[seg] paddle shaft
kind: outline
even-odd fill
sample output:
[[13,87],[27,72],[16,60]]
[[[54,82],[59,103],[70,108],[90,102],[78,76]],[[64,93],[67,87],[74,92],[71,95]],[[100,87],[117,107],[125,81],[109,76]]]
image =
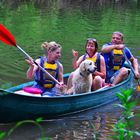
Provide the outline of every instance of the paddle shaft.
[[[124,54],[125,59],[130,67],[130,68],[132,71],[132,72],[134,75],[135,77],[135,73],[134,70],[132,66],[125,53],[124,49],[122,50],[123,52],[123,56]],[[137,81],[139,86],[140,86],[140,82],[138,78]]]
[[[35,64],[47,75],[54,81],[58,84],[60,85],[60,82],[57,80],[49,73],[42,67],[37,63],[36,64],[35,60],[33,60],[34,64]],[[31,60],[32,59],[20,46],[16,45],[16,46],[21,52],[25,54],[26,57],[27,55],[27,58]]]
[[[28,59],[32,60],[32,59],[21,47],[16,44],[16,41],[14,37],[10,32],[9,30],[8,32],[8,28],[7,30],[1,23],[0,26],[0,40],[6,44],[8,44],[8,45],[17,47],[21,52],[25,54]],[[57,80],[51,75],[42,67],[37,63],[33,60],[34,64],[35,64],[48,76],[54,81],[58,84],[60,85],[60,82],[57,81],[59,80]]]

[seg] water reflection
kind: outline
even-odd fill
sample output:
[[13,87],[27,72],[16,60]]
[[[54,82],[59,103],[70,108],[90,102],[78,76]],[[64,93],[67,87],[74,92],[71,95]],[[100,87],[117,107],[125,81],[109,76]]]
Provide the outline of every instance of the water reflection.
[[[9,136],[4,139],[6,140],[29,140],[31,139],[36,140],[44,136],[48,138],[50,138],[54,140],[88,140],[92,139],[103,140],[114,140],[109,137],[114,134],[112,130],[114,125],[117,121],[120,116],[122,110],[118,107],[114,105],[120,102],[117,101],[113,103],[99,108],[90,110],[77,114],[73,115],[69,115],[69,116],[57,119],[49,120],[43,120],[45,121],[39,124],[43,127],[43,131],[40,130],[39,127],[33,124],[29,123],[22,125],[13,131],[13,133]],[[4,131],[8,130],[14,126],[16,124],[12,123],[14,124],[0,124],[0,131]],[[139,117],[135,117],[134,122],[137,122],[135,126],[135,128],[139,128]],[[134,112],[139,113],[139,109],[138,111],[139,106],[137,106],[136,111]],[[135,136],[134,140],[138,140],[140,138]]]
[[[70,0],[44,1],[14,1],[8,0],[6,1],[1,1],[0,10],[0,19],[5,26],[12,32],[16,39],[18,44],[34,58],[36,58],[41,55],[40,44],[47,40],[55,40],[61,44],[63,48],[62,53],[62,58],[61,60],[64,66],[65,73],[72,71],[71,63],[72,59],[71,53],[71,49],[74,48],[80,52],[79,55],[83,54],[84,49],[83,49],[85,41],[88,37],[96,37],[99,41],[99,50],[103,44],[110,40],[111,33],[115,30],[119,30],[123,32],[125,36],[125,41],[132,50],[132,52],[139,60],[139,51],[137,51],[139,44],[140,29],[139,9],[137,9],[137,5],[136,1],[133,2],[124,0],[120,1],[119,0],[115,1],[99,0],[101,1],[94,0],[80,1],[78,0],[74,1]],[[1,68],[0,75],[1,79],[0,81],[0,85],[11,81],[15,85],[27,81],[25,76],[25,72],[27,69],[27,64],[25,63],[23,55],[14,48],[0,43],[1,45],[0,50],[1,54],[0,58]],[[18,77],[19,81],[14,81],[15,77]],[[5,63],[3,62],[3,58],[5,59]]]
[[[12,33],[15,37],[18,44],[34,58],[36,58],[41,55],[40,45],[47,40],[54,40],[60,43],[63,47],[61,60],[64,66],[65,73],[72,71],[71,63],[72,59],[71,50],[74,48],[79,51],[79,55],[84,54],[84,46],[85,40],[89,37],[95,37],[99,42],[99,50],[102,45],[110,40],[110,36],[113,31],[119,30],[125,34],[125,42],[132,51],[133,54],[140,60],[139,46],[140,28],[140,0],[76,0],[33,0],[0,0],[0,20]],[[76,140],[89,139],[93,139],[95,132],[98,139],[104,140],[108,139],[108,136],[113,133],[111,130],[114,124],[120,115],[120,110],[110,104],[104,107],[83,113],[56,120],[46,120],[42,125],[45,135],[54,139],[61,140],[68,140],[72,139]],[[16,48],[8,46],[0,42],[0,87],[10,87],[27,81],[25,73],[28,67],[24,59],[26,58]],[[41,134],[40,130],[35,126],[30,124],[28,125],[24,125],[15,131],[11,136],[5,139],[14,140],[36,139],[40,138]],[[4,125],[0,124],[0,130],[6,130],[14,124]],[[135,122],[139,122],[139,118],[136,118]]]
[[[92,139],[95,137],[99,140],[107,139],[110,134],[112,134],[112,126],[116,121],[120,114],[117,112],[118,111],[119,113],[120,109],[116,107],[112,104],[111,104],[104,107],[88,111],[67,117],[62,118],[54,120],[46,120],[40,125],[44,128],[43,129],[44,136],[51,138],[54,140],[71,140],[71,139],[75,140],[79,140]],[[23,125],[17,129],[8,137],[6,137],[6,140],[14,140],[23,139],[23,140],[36,139],[40,138],[42,133],[41,133],[40,129],[36,126],[28,123],[28,124]],[[12,125],[7,125],[2,126],[1,124],[1,130],[7,130],[8,128],[13,126],[15,124],[10,124]],[[112,116],[112,108],[113,106],[116,111],[116,113],[115,112]]]
[[29,3],[29,2],[33,4],[38,7],[42,7],[41,8],[45,7],[49,5],[55,4],[55,3],[61,7],[65,8],[69,7],[74,8],[78,6],[80,6],[84,8],[85,6],[89,8],[87,9],[90,9],[90,7],[94,7],[101,6],[99,7],[104,6],[112,6],[117,4],[118,5],[122,6],[126,5],[127,6],[131,4],[135,4],[135,5],[139,6],[140,1],[139,0],[135,1],[137,0],[130,0],[132,1],[128,0],[85,0],[87,1],[81,0],[74,0],[76,1],[70,0],[58,0],[54,1],[50,0],[33,0],[35,1],[29,0],[17,0],[19,1],[15,0],[0,0],[0,4],[3,5],[9,5],[7,6],[12,7],[14,8],[20,5],[22,4],[20,3]]

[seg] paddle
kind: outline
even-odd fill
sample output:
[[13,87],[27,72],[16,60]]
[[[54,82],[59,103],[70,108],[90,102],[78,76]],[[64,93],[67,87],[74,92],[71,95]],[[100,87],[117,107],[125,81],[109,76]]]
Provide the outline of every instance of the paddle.
[[[126,55],[124,51],[124,49],[122,50],[123,52],[123,56],[124,54],[125,59],[127,62],[129,66],[132,71],[132,72],[134,75],[135,77],[135,73],[133,68],[131,64]],[[138,84],[137,89],[137,91],[140,91],[140,82],[138,78],[137,80]]]
[[[7,30],[1,23],[0,26],[0,40],[6,44],[11,46],[15,46],[17,48],[23,53],[24,53],[26,57],[30,60],[32,60],[32,56],[31,58],[21,47],[16,44],[16,41],[14,37],[10,32],[9,30],[8,32],[8,28]],[[48,76],[58,84],[60,85],[60,82],[57,80],[51,75],[42,67],[37,63],[33,60],[34,64],[35,64]]]

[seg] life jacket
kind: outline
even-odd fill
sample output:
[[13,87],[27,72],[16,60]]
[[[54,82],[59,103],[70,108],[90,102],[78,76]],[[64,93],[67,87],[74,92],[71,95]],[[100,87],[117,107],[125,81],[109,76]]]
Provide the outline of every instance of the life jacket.
[[111,68],[115,71],[119,70],[122,66],[124,62],[124,58],[122,50],[120,50],[114,49],[112,52],[112,60],[113,68]]
[[[115,72],[121,68],[122,67],[123,67],[125,59],[123,55],[123,52],[120,50],[114,49],[114,50],[108,53],[102,53],[103,56],[105,61],[106,67],[106,82],[109,82],[110,79],[114,73]],[[108,43],[105,45],[112,45],[112,43]],[[126,48],[123,50],[126,51]],[[131,53],[130,56],[131,58]],[[128,50],[127,51],[128,53]]]
[[97,66],[97,71],[101,72],[100,71],[100,53],[97,53],[97,55],[93,57],[89,58],[86,58],[87,54],[88,53],[84,54],[83,59],[83,60],[87,59],[88,60],[92,60],[95,64],[96,68]]
[[[49,88],[49,89],[54,87],[56,83],[57,82],[55,82],[48,76],[43,72],[41,71],[43,70],[38,69],[35,74],[35,76],[34,74],[35,80],[37,83],[45,88]],[[58,61],[53,64],[51,64],[47,62],[47,58],[45,57],[40,57],[40,66],[42,67],[56,79],[58,78],[59,68],[59,63]]]
[[[107,53],[102,53],[103,56],[105,60],[106,66],[106,70],[109,71],[111,70],[115,72],[116,71],[120,69],[123,65],[125,60],[122,50],[119,50],[115,49],[111,52]],[[107,45],[112,45],[112,43],[107,43]]]

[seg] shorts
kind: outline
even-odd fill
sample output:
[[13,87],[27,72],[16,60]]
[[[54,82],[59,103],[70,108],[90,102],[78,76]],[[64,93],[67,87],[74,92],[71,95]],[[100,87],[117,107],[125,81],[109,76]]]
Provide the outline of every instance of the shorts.
[[55,87],[48,89],[50,88],[45,88],[36,82],[35,81],[32,87],[38,88],[42,90],[42,92],[41,96],[50,96],[48,97],[52,96],[56,96],[57,92],[57,88]]
[[114,80],[119,73],[119,70],[115,72],[110,79],[110,83],[113,83]]

